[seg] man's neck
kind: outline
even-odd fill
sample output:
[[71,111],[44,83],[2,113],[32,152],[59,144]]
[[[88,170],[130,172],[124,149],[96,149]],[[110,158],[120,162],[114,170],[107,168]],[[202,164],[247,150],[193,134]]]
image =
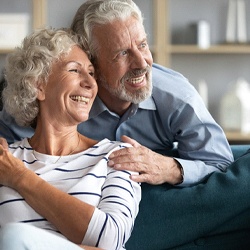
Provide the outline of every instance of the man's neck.
[[109,110],[115,113],[121,117],[128,109],[131,105],[131,102],[128,102],[120,100],[120,99],[110,95],[106,93],[98,93],[98,95],[99,97]]

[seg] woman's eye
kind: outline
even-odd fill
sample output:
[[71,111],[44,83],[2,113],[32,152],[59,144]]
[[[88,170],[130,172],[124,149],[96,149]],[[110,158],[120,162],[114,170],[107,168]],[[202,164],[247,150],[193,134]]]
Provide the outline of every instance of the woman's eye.
[[74,72],[78,73],[79,72],[78,69],[70,69],[69,72]]
[[90,75],[93,77],[95,77],[95,73],[93,72],[89,72],[89,76]]

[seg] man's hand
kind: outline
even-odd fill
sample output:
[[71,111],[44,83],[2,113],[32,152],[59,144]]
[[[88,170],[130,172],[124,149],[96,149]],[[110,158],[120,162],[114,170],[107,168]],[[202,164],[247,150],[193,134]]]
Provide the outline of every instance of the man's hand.
[[0,145],[2,145],[4,149],[8,149],[8,144],[6,140],[7,139],[5,139],[2,137],[0,137]]
[[146,182],[150,184],[156,185],[164,183],[168,183],[173,185],[181,182],[182,180],[181,169],[179,163],[175,159],[158,154],[147,148],[141,145],[136,141],[126,136],[122,136],[122,142],[130,143],[133,147],[126,148],[113,152],[109,157],[109,161],[108,165],[113,168],[117,170],[127,170],[141,173],[138,175],[131,175],[131,179],[136,182]]

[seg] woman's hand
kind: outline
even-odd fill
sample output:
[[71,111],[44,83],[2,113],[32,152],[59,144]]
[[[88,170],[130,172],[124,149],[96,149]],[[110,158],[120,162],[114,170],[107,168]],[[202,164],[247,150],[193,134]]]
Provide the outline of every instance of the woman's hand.
[[79,245],[82,249],[87,250],[103,250],[100,248],[87,246],[85,245]]
[[25,166],[22,161],[13,156],[8,150],[8,149],[0,145],[0,184],[16,189],[15,188],[21,176],[28,170]]
[[0,138],[0,145],[2,145],[4,149],[8,149],[8,144],[5,138],[1,137]]

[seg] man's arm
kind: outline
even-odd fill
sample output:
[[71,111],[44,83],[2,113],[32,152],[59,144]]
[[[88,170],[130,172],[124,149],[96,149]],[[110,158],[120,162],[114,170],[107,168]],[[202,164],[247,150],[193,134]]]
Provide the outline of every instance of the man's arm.
[[[181,117],[185,119],[175,119],[181,123],[172,125],[177,129],[175,133],[173,128],[172,134],[176,136],[176,141],[179,143],[177,148],[179,156],[178,158],[169,157],[159,154],[140,144],[135,142],[129,141],[127,139],[123,140],[133,145],[133,148],[122,149],[111,154],[109,158],[109,166],[113,167],[117,170],[125,170],[136,171],[141,174],[138,176],[131,176],[132,179],[137,182],[144,182],[156,185],[164,183],[168,183],[174,185],[178,184],[181,186],[190,186],[200,182],[209,175],[214,172],[225,172],[227,168],[233,161],[233,156],[230,147],[222,130],[213,120],[208,119],[206,125],[199,121],[195,121],[198,116],[194,113],[185,111],[183,112],[189,115],[181,115]],[[183,127],[183,130],[177,135],[178,128]],[[191,118],[191,122],[187,120]]]
[[[156,153],[151,150],[150,143],[144,144],[144,138],[137,135],[137,141],[148,148],[142,146],[132,149],[123,149],[119,152],[115,152],[110,157],[110,165],[120,170],[124,169],[140,171],[140,181],[152,184],[160,184],[166,182],[172,184],[179,184],[178,179],[180,180],[182,174],[184,174],[183,182],[180,186],[190,186],[198,183],[213,172],[218,171],[225,171],[233,160],[233,156],[231,150],[224,133],[220,126],[216,123],[205,106],[201,98],[193,86],[189,83],[187,79],[177,72],[165,68],[158,65],[153,65],[153,80],[154,84],[153,97],[157,110],[158,120],[151,121],[159,124],[163,127],[164,133],[159,131],[159,136],[162,136],[162,142],[166,141],[169,144],[177,143],[178,158],[167,157]],[[143,129],[145,134],[145,128],[148,124],[143,124],[143,128],[139,127],[138,130]],[[132,139],[136,131],[130,131]],[[146,137],[150,137],[150,130],[148,130]]]

